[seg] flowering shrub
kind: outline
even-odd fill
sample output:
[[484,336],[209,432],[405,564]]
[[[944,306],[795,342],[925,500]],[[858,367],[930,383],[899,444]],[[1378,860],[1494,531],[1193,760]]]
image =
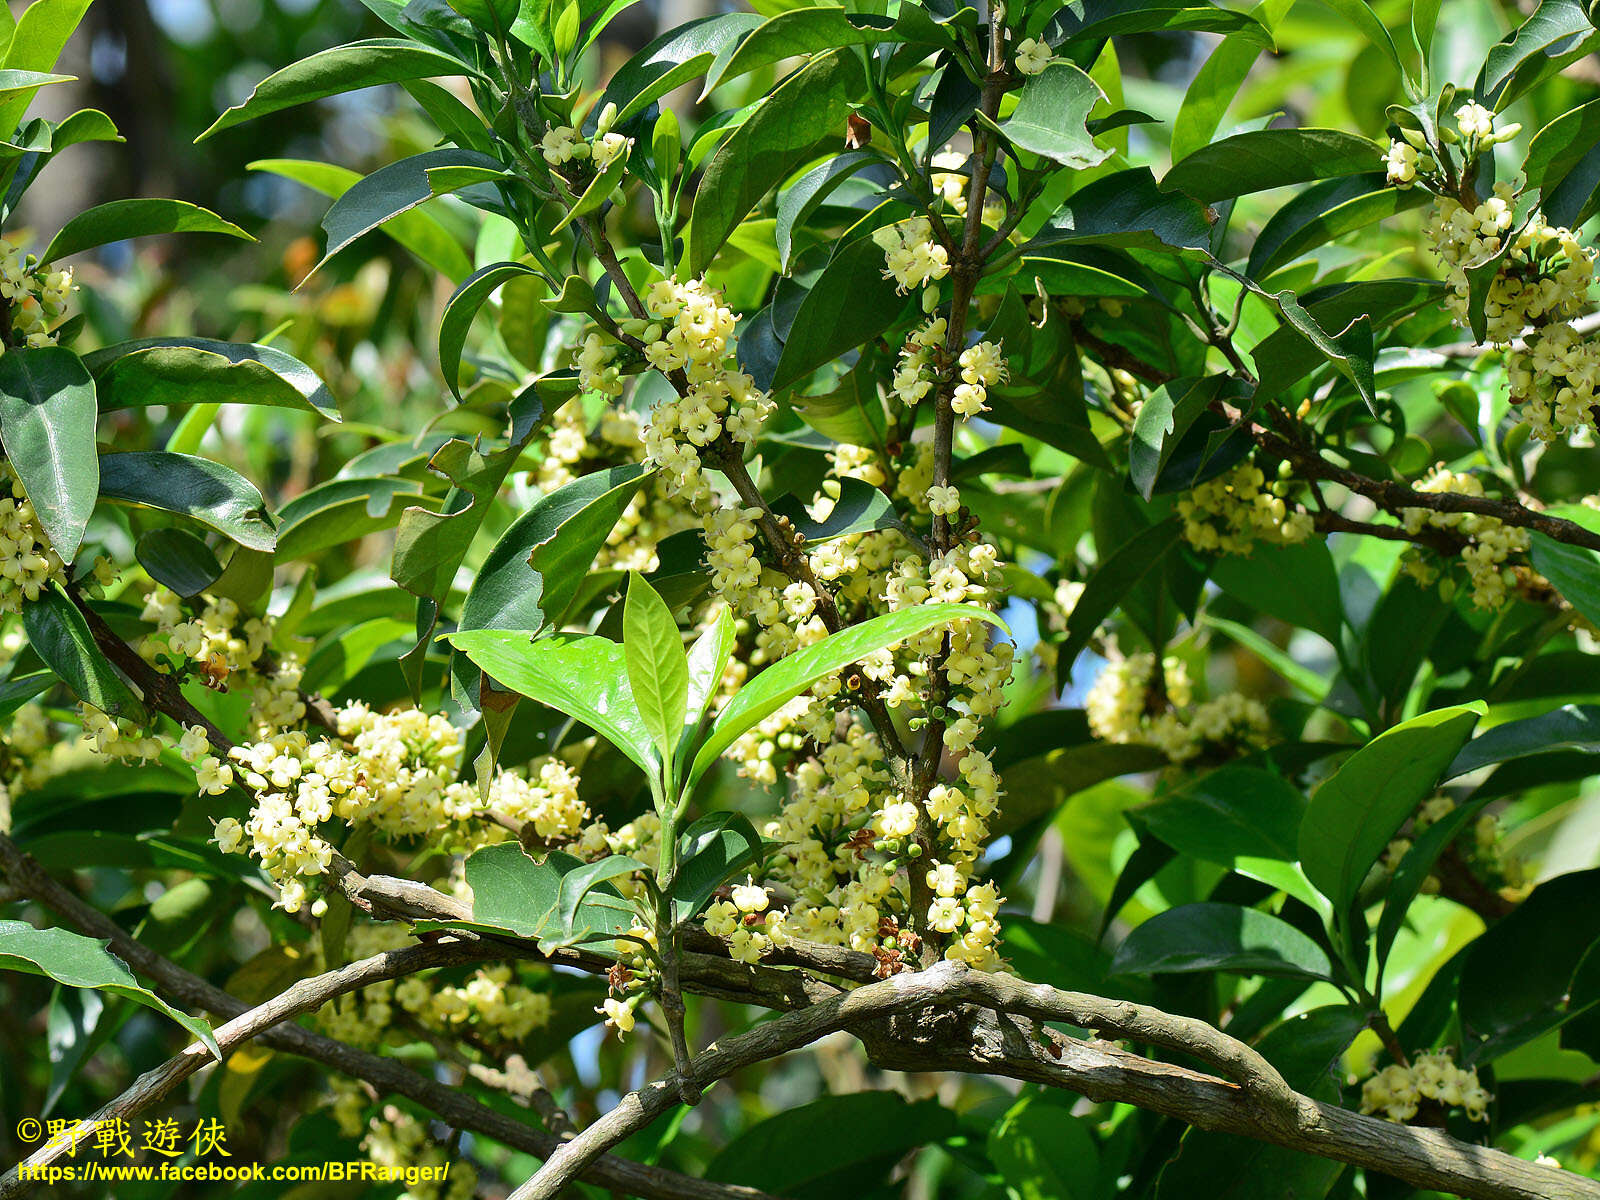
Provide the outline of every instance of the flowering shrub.
[[[109,334],[65,260],[137,236],[245,231],[181,201],[118,201],[70,218],[37,255],[0,239],[0,987],[43,1012],[36,1047],[6,1043],[8,1127],[50,1105],[80,1104],[0,1187],[17,1195],[100,1119],[182,1107],[251,1115],[250,1150],[453,1168],[405,1194],[867,1195],[1469,1197],[1600,1197],[1588,1081],[1600,1071],[1600,867],[1591,836],[1600,547],[1593,451],[1600,369],[1588,224],[1600,209],[1600,126],[1562,73],[1600,45],[1582,6],[1550,0],[1471,62],[1433,36],[1441,6],[1328,5],[1350,26],[1353,94],[1392,89],[1336,127],[1253,114],[1251,68],[1298,36],[1285,4],[756,5],[671,27],[617,66],[601,53],[617,4],[366,0],[386,34],[278,65],[201,139],[376,84],[403,91],[416,151],[367,173],[283,158],[256,167],[330,195],[324,256],[295,271],[301,295],[387,255],[436,292],[433,411],[420,431],[394,411],[349,412],[319,374],[351,363],[255,341]],[[116,131],[102,113],[23,119],[80,10],[37,0],[4,63],[10,213],[44,158]],[[291,449],[251,483],[224,414],[247,405],[335,451]],[[1179,95],[1159,93],[1144,53],[1174,43],[1209,53]],[[779,1060],[842,1030],[860,1045],[805,1072]],[[149,1077],[166,1017],[199,1041]]]

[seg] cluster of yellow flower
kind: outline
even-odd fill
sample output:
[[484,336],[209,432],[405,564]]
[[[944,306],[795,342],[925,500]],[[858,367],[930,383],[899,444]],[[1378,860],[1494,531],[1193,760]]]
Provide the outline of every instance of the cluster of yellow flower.
[[[1498,817],[1490,813],[1481,813],[1473,824],[1471,843],[1460,847],[1464,858],[1484,877],[1496,886],[1518,888],[1523,882],[1521,862],[1506,852],[1503,827]],[[1384,851],[1383,866],[1391,872],[1395,871],[1412,848],[1416,838],[1456,809],[1456,801],[1440,794],[1424,802],[1413,819],[1409,834],[1392,839]],[[1423,882],[1421,889],[1425,894],[1438,894],[1442,881],[1431,873]]]
[[230,751],[256,801],[246,823],[227,817],[215,823],[216,842],[226,852],[251,852],[280,888],[279,906],[297,912],[312,895],[306,881],[326,873],[335,849],[320,833],[326,823],[364,824],[388,839],[428,838],[447,851],[466,851],[510,836],[498,824],[477,819],[493,813],[508,818],[508,823],[530,822],[541,839],[557,841],[576,839],[589,812],[577,792],[577,778],[564,763],[548,759],[538,765],[536,780],[503,771],[495,776],[485,797],[473,783],[457,779],[462,747],[459,731],[442,716],[409,707],[381,714],[356,701],[337,711],[337,736],[313,740],[304,730],[287,730]]
[[550,126],[541,138],[541,152],[549,166],[558,167],[574,162],[590,161],[596,171],[602,171],[619,157],[625,155],[633,145],[633,140],[613,131],[618,111],[615,103],[608,103],[597,117],[595,135],[588,140],[570,125]]
[[1198,550],[1230,555],[1249,555],[1257,541],[1281,545],[1302,542],[1314,531],[1311,514],[1290,508],[1274,487],[1268,485],[1262,471],[1249,461],[1199,485],[1178,500],[1177,510],[1184,523],[1184,538]]
[[[1459,556],[1468,573],[1473,605],[1486,609],[1500,609],[1509,599],[1518,582],[1517,571],[1507,564],[1510,558],[1526,554],[1532,541],[1528,530],[1508,525],[1493,516],[1471,513],[1437,512],[1431,509],[1409,508],[1402,513],[1404,528],[1415,535],[1428,527],[1448,531],[1466,539]],[[1414,486],[1416,491],[1435,494],[1451,493],[1480,497],[1485,494],[1481,480],[1470,474],[1452,472],[1441,462],[1429,475]],[[1409,548],[1403,560],[1404,569],[1425,586],[1440,578],[1439,568],[1416,547]],[[1455,585],[1447,576],[1441,583],[1441,591],[1448,595]]]
[[720,295],[698,279],[683,283],[670,279],[654,282],[644,299],[654,323],[642,332],[647,362],[664,374],[683,373],[688,393],[656,404],[644,434],[646,458],[664,469],[673,492],[694,511],[705,514],[715,507],[711,488],[701,468],[700,453],[724,435],[740,446],[750,444],[773,409],[772,401],[749,377],[728,363],[733,351],[734,313],[722,304]]
[[0,460],[0,615],[20,612],[24,602],[34,602],[51,584],[65,580],[65,565],[52,546],[9,462]]
[[237,603],[226,597],[199,596],[199,615],[187,618],[180,597],[158,583],[147,597],[141,616],[156,627],[153,633],[142,640],[138,648],[141,657],[163,674],[197,668],[211,683],[231,689],[241,684],[249,688],[252,724],[261,736],[293,726],[304,718],[306,708],[299,689],[303,667],[296,655],[286,651],[273,656],[267,653],[277,625],[270,615],[245,616]]
[[1086,698],[1086,714],[1092,735],[1104,741],[1149,745],[1162,751],[1173,763],[1182,763],[1206,751],[1260,747],[1270,739],[1270,718],[1260,702],[1231,691],[1194,705],[1190,680],[1183,662],[1172,656],[1164,658],[1158,679],[1154,654],[1146,652],[1109,662],[1097,677]]
[[1362,1088],[1361,1111],[1366,1114],[1380,1114],[1393,1122],[1405,1122],[1415,1117],[1423,1100],[1431,1101],[1446,1109],[1461,1108],[1472,1121],[1487,1121],[1491,1096],[1480,1084],[1475,1069],[1462,1069],[1456,1065],[1448,1051],[1431,1051],[1417,1055],[1409,1066],[1390,1065],[1366,1080]]
[[747,883],[731,887],[728,899],[718,899],[709,906],[704,917],[705,928],[710,933],[727,941],[731,957],[740,962],[755,964],[774,946],[781,947],[790,943],[791,936],[786,923],[787,910],[770,910],[767,889],[747,878]]
[[[56,344],[57,334],[51,328],[65,313],[74,287],[71,267],[55,270],[43,269],[36,256],[24,252],[20,246],[0,236],[0,296],[10,302],[10,327],[13,339],[20,338],[23,346],[35,348]],[[0,344],[0,353],[4,353],[5,345]]]
[[[1384,159],[1389,183],[1408,188],[1419,181],[1435,190],[1440,190],[1449,183],[1423,132],[1418,129],[1407,129],[1401,139],[1392,139]],[[1497,131],[1494,127],[1494,112],[1474,101],[1468,101],[1455,110],[1456,127],[1440,126],[1439,139],[1447,146],[1459,146],[1468,162],[1493,146],[1514,139],[1521,131],[1521,124],[1509,124]]]

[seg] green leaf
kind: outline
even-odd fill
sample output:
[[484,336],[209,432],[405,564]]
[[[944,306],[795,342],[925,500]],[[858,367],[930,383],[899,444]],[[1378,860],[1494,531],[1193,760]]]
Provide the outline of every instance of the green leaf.
[[560,621],[579,589],[602,545],[651,471],[638,465],[595,471],[545,495],[505,531],[486,558],[464,601],[460,629],[525,629],[533,632]]
[[1600,619],[1600,553],[1587,548],[1557,541],[1542,532],[1534,531],[1531,535],[1530,560],[1535,570],[1545,577],[1578,612],[1592,621]]
[[796,532],[803,536],[808,545],[819,544],[857,533],[888,528],[901,528],[902,524],[893,503],[881,489],[857,478],[848,477],[839,481],[839,493],[825,519],[819,521],[811,517],[804,501],[792,494],[781,498],[772,506],[775,513],[788,519]]
[[654,736],[641,715],[630,686],[622,646],[604,637],[557,633],[535,639],[526,630],[472,629],[446,635],[446,639],[499,684],[583,722],[619,749],[649,776],[656,776],[662,768]]
[[1586,953],[1600,937],[1600,869],[1561,875],[1541,883],[1515,910],[1472,943],[1463,964],[1457,1002],[1461,1022],[1463,1065],[1485,1063],[1558,1027],[1591,1003],[1593,998],[1572,994],[1571,981]]
[[499,171],[503,169],[498,160],[471,150],[447,147],[411,156],[383,167],[354,183],[337,199],[321,221],[327,236],[327,246],[323,257],[313,269],[312,274],[340,251],[364,235],[434,198],[436,194],[429,176],[430,170],[445,167],[473,167]]
[[1159,189],[1149,168],[1140,167],[1109,174],[1086,185],[1063,202],[1029,245],[1030,249],[1083,244],[1107,246],[1203,251],[1209,248],[1214,215],[1189,195]]
[[1170,381],[1152,391],[1141,406],[1135,421],[1129,445],[1130,479],[1143,498],[1149,499],[1172,456],[1195,422],[1226,391],[1232,392],[1237,385],[1229,375],[1219,374],[1200,378],[1186,377]]
[[1334,645],[1338,645],[1343,622],[1337,571],[1326,542],[1317,536],[1297,544],[1277,545],[1259,542],[1248,556],[1227,556],[1216,561],[1210,576],[1223,591],[1259,611],[1296,626],[1312,630]]
[[427,469],[449,479],[452,485],[438,512],[422,506],[408,507],[400,517],[391,564],[391,578],[404,589],[420,597],[428,597],[442,603],[447,597],[461,564],[489,512],[506,477],[523,450],[520,441],[488,455],[462,439],[451,439],[432,454]]
[[847,243],[837,250],[800,303],[772,379],[773,390],[786,387],[889,328],[905,309],[909,301],[897,293],[893,281],[884,277],[884,253],[870,237],[861,237]]
[[1446,778],[1455,779],[1488,766],[1531,756],[1566,751],[1575,751],[1585,754],[1600,754],[1600,705],[1564,705],[1538,716],[1504,722],[1477,736],[1464,747],[1449,767]]
[[[877,164],[881,169],[882,159],[865,151],[851,151],[830,158],[807,171],[780,193],[777,204],[774,237],[781,267],[787,269],[793,244],[793,232],[825,198],[842,183],[868,167]],[[816,9],[799,11],[816,12],[839,11]]]
[[105,499],[154,508],[186,516],[251,549],[269,551],[275,549],[276,533],[264,500],[254,485],[230,468],[196,456],[159,451],[138,451],[106,454],[100,458],[100,496]]
[[1220,865],[1282,889],[1319,911],[1327,907],[1295,864],[1298,856],[1297,833],[1307,803],[1300,792],[1274,773],[1258,768],[1227,766],[1193,780],[1157,802],[1128,812],[1131,823],[1183,854]]
[[[1171,156],[1174,162],[1209,144],[1234,98],[1263,49],[1260,38],[1236,34],[1228,37],[1215,48],[1190,82],[1172,126]],[[1269,29],[1274,29],[1293,0],[1265,0],[1250,13]]]
[[1334,129],[1306,128],[1254,130],[1236,134],[1205,146],[1174,164],[1161,181],[1163,191],[1179,190],[1197,200],[1209,203],[1275,187],[1345,175],[1371,172],[1382,160],[1385,148],[1365,137]]
[[623,643],[625,664],[632,693],[645,727],[650,733],[664,761],[670,764],[686,720],[688,708],[689,664],[676,619],[656,591],[637,571],[630,574],[623,615]]
[[719,70],[708,73],[700,98],[704,100],[717,86],[788,58],[797,58],[848,45],[868,45],[898,39],[894,24],[886,18],[863,12],[849,12],[841,8],[797,8],[777,15],[749,33],[731,56],[724,60]]
[[890,1172],[915,1147],[947,1138],[956,1132],[955,1114],[932,1099],[911,1103],[893,1091],[862,1091],[826,1097],[790,1108],[751,1127],[727,1144],[704,1170],[707,1179],[778,1192],[792,1200],[837,1200],[841,1197],[878,1197]]
[[1563,57],[1577,39],[1592,33],[1594,28],[1583,5],[1575,0],[1541,0],[1535,12],[1488,52],[1477,82],[1477,92],[1498,111],[1515,98],[1508,93],[1507,85],[1527,64]]
[[688,681],[685,724],[686,728],[698,725],[719,690],[729,661],[732,655],[737,636],[735,622],[730,609],[722,605],[711,624],[702,632],[688,652]]
[[41,256],[41,262],[50,263],[86,250],[131,238],[176,233],[217,233],[252,241],[252,237],[242,229],[205,209],[182,201],[167,199],[128,199],[109,202],[87,209],[70,219],[55,236]]
[[[1206,1132],[1196,1128],[1185,1132],[1177,1155],[1162,1172],[1156,1200],[1188,1200],[1202,1196],[1209,1200],[1324,1200],[1345,1169],[1338,1163],[1242,1136]],[[1364,1026],[1363,1014],[1355,1006],[1339,1004],[1317,1008],[1282,1021],[1257,1043],[1255,1048],[1277,1068],[1291,1087],[1315,1099],[1338,1105],[1341,1081],[1344,1074],[1342,1057]]]
[[23,921],[0,921],[0,967],[46,977],[65,986],[99,991],[131,1000],[173,1020],[199,1040],[220,1061],[222,1056],[209,1023],[180,1012],[140,985],[127,966],[107,949],[109,941],[90,938],[59,928],[37,929]]
[[109,714],[139,720],[144,717],[144,707],[95,643],[84,616],[57,584],[23,608],[23,624],[29,644],[51,670],[62,679],[78,698]]
[[[426,265],[454,280],[465,279],[472,271],[471,259],[456,236],[432,214],[414,207],[381,224],[383,234],[408,250]],[[337,201],[363,179],[359,173],[335,164],[286,159],[252,161],[247,169],[269,172],[294,181]]]
[[1383,905],[1373,943],[1373,957],[1380,964],[1385,964],[1397,935],[1408,919],[1413,901],[1422,890],[1438,859],[1491,799],[1486,796],[1459,805],[1418,834],[1392,874],[1383,893]]
[[1223,971],[1249,975],[1283,976],[1326,981],[1332,979],[1332,966],[1325,952],[1309,937],[1281,919],[1253,909],[1222,903],[1185,904],[1154,916],[1133,930],[1118,948],[1111,967],[1114,974],[1185,973]]
[[444,76],[475,75],[474,71],[462,62],[446,54],[404,39],[372,39],[324,50],[266,77],[245,101],[226,110],[197,140],[203,140],[222,130],[268,114],[311,101],[385,83]]
[[402,518],[401,501],[417,502],[424,498],[423,488],[412,480],[387,477],[356,477],[331,480],[305,491],[280,508],[277,552],[281,562],[306,557],[340,544],[396,526]]
[[1012,145],[1042,156],[1061,165],[1081,169],[1097,165],[1108,157],[1111,151],[1096,146],[1086,127],[1089,111],[1105,96],[1097,84],[1084,72],[1070,63],[1054,62],[1025,82],[1012,115],[998,124],[979,115],[980,120],[1003,135]]
[[497,37],[508,35],[521,7],[519,0],[447,0],[451,8],[460,13],[480,29]]
[[988,610],[965,604],[926,603],[916,608],[881,614],[833,634],[770,665],[739,689],[723,710],[695,756],[685,786],[691,789],[720,755],[742,735],[820,679],[879,650],[892,646],[926,629],[961,619],[976,619],[1004,629],[1001,620]]
[[[1355,317],[1339,332],[1330,334],[1317,316],[1302,305],[1294,292],[1287,289],[1272,293],[1241,276],[1234,276],[1275,308],[1290,329],[1313,347],[1322,358],[1349,381],[1372,412],[1377,413],[1373,360],[1375,356],[1374,317],[1367,312]],[[1257,397],[1271,395],[1268,353],[1272,339],[1270,335],[1251,351],[1259,376]]]
[[67,348],[54,346],[35,349],[10,349],[0,356],[0,441],[46,533],[59,556],[69,562],[75,557],[98,493],[100,476],[95,434],[97,388],[83,362]]
[[693,274],[703,273],[727,238],[761,198],[793,170],[828,135],[840,136],[861,76],[859,61],[851,54],[832,52],[819,56],[787,78],[717,149],[704,171],[695,195],[687,239],[686,267]]
[[639,872],[650,873],[646,865],[627,855],[613,854],[566,872],[561,879],[555,911],[559,919],[559,936],[574,942],[594,929],[588,919],[594,906],[585,904],[597,888],[614,878]]
[[1095,1200],[1099,1195],[1099,1148],[1087,1120],[1073,1116],[1069,1102],[1045,1093],[1035,1093],[1019,1099],[989,1131],[985,1150],[1006,1184],[1006,1194],[1021,1200]]
[[742,37],[763,22],[763,17],[751,12],[732,12],[697,19],[667,30],[645,46],[614,74],[596,108],[601,110],[606,102],[618,104],[618,120],[623,121],[698,75],[719,56],[730,53]]
[[763,841],[747,817],[740,813],[717,812],[699,819],[679,835],[677,854],[678,863],[670,893],[673,903],[673,920],[680,924],[699,915],[719,887],[755,867],[776,844]]
[[135,547],[135,558],[152,578],[181,596],[193,597],[207,590],[221,577],[223,569],[214,552],[202,539],[185,530],[174,528],[150,530],[139,537]]
[[1449,766],[1467,740],[1486,706],[1478,702],[1425,713],[1389,730],[1355,752],[1314,792],[1299,834],[1300,857],[1307,876],[1333,902],[1337,913],[1347,912],[1372,865],[1419,804],[1433,794]]
[[334,399],[315,372],[298,359],[274,347],[194,338],[148,338],[120,343],[91,352],[83,360],[96,382],[99,408],[105,412],[156,405],[252,404],[293,408],[315,413],[333,421],[341,420]]
[[1399,189],[1385,186],[1381,173],[1323,181],[1308,188],[1280,208],[1257,235],[1251,247],[1246,273],[1259,280],[1316,248],[1340,236],[1428,202],[1429,194],[1421,188]]
[[1087,583],[1068,620],[1066,636],[1059,653],[1060,662],[1071,664],[1100,625],[1115,609],[1121,600],[1167,557],[1181,538],[1182,524],[1174,518],[1148,527],[1126,541],[1102,561]]
[[438,341],[440,370],[457,401],[461,398],[459,375],[462,351],[474,317],[490,295],[510,279],[531,275],[538,277],[538,272],[525,264],[514,262],[501,262],[482,267],[463,281],[447,302],[441,321]]
[[[563,881],[568,874],[585,868],[579,859],[555,850],[541,862],[533,861],[514,840],[480,849],[468,857],[465,866],[466,880],[474,896],[471,922],[418,922],[418,930],[461,927],[494,932],[502,931],[537,941],[544,952],[585,940],[596,934],[615,934],[628,930],[634,919],[632,907],[612,890],[601,887],[589,889],[568,924],[562,920],[560,909]],[[615,952],[615,942],[591,942],[589,948],[604,952]]]

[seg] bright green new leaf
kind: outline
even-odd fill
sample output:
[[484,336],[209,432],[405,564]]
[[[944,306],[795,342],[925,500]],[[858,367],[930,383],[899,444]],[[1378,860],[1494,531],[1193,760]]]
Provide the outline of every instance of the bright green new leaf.
[[623,649],[630,687],[640,715],[664,761],[670,765],[688,712],[689,664],[676,620],[655,589],[637,571],[630,575],[623,613]]
[[719,715],[694,758],[685,785],[691,789],[723,752],[745,733],[817,681],[865,657],[933,627],[972,618],[1004,629],[1001,619],[987,609],[965,604],[925,603],[917,607],[878,615],[841,631],[775,662],[740,688]]
[[1300,858],[1309,879],[1333,901],[1337,913],[1346,913],[1373,864],[1418,805],[1433,793],[1486,708],[1481,701],[1422,714],[1389,730],[1350,756],[1313,794],[1299,833]]

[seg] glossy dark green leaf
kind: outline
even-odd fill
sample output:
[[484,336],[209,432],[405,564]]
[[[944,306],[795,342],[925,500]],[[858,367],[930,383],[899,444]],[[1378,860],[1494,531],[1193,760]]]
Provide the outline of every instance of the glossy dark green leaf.
[[1466,1063],[1486,1063],[1562,1025],[1573,1016],[1572,999],[1585,1008],[1595,997],[1571,997],[1571,979],[1587,952],[1600,938],[1600,870],[1587,870],[1546,879],[1510,914],[1477,939],[1466,953],[1459,984],[1458,1007],[1463,1034],[1462,1055]]
[[666,31],[645,46],[613,75],[597,108],[609,102],[618,104],[618,120],[625,120],[658,99],[699,75],[720,56],[733,53],[733,49],[746,34],[763,23],[763,18],[754,12],[729,12],[697,19]]
[[57,584],[23,607],[23,626],[30,646],[44,662],[71,690],[77,698],[111,715],[143,719],[144,707],[95,643],[85,617]]
[[827,135],[841,136],[851,101],[860,86],[861,67],[852,53],[832,52],[820,55],[790,76],[718,147],[705,168],[695,194],[687,239],[686,266],[691,273],[703,273],[727,238],[762,197],[792,171]]
[[[1486,98],[1493,98],[1529,60],[1541,57],[1552,58],[1559,55],[1580,37],[1592,33],[1594,28],[1583,5],[1575,0],[1542,0],[1533,13],[1487,53],[1478,82]],[[1500,97],[1493,105],[1498,109],[1509,101],[1509,97]]]
[[704,909],[718,888],[755,868],[777,844],[762,839],[748,818],[739,813],[720,812],[710,814],[696,821],[679,835],[677,869],[670,892],[673,904],[673,919],[679,923],[692,919]]
[[311,488],[280,508],[277,553],[282,562],[309,556],[330,548],[398,525],[405,502],[418,503],[425,497],[422,487],[412,480],[388,477],[335,479]]
[[1383,174],[1377,173],[1322,181],[1304,190],[1278,210],[1257,235],[1250,250],[1246,273],[1259,280],[1331,240],[1429,202],[1429,194],[1421,188],[1400,189],[1385,186]]
[[54,237],[41,256],[41,262],[49,263],[89,249],[132,238],[175,233],[216,233],[253,241],[243,229],[196,205],[169,199],[130,199],[113,201],[86,209],[69,220]]
[[95,384],[83,362],[68,349],[55,346],[32,349],[10,349],[0,356],[0,442],[34,509],[36,516],[59,556],[69,562],[75,557],[98,494],[100,473],[95,433],[97,411]]
[[1190,196],[1158,187],[1149,169],[1142,167],[1117,172],[1091,182],[1066,199],[1029,244],[1033,249],[1078,244],[1201,251],[1209,247],[1215,215]]
[[1216,561],[1210,576],[1224,592],[1269,615],[1315,632],[1337,646],[1343,622],[1336,567],[1326,542],[1315,536],[1301,543],[1285,545],[1258,542],[1248,556],[1226,556]]
[[85,355],[84,363],[95,378],[101,412],[155,405],[244,404],[286,407],[312,412],[333,421],[341,420],[334,400],[319,376],[301,361],[276,347],[194,338],[147,338],[115,344]]
[[1070,4],[1042,7],[1030,15],[1029,32],[1042,25],[1045,40],[1054,46],[1066,40],[1089,42],[1118,35],[1160,31],[1195,31],[1244,35],[1271,46],[1270,35],[1255,16],[1198,0],[1074,0]]
[[1534,531],[1531,535],[1530,559],[1535,570],[1545,577],[1572,606],[1591,621],[1600,620],[1600,554],[1588,548],[1557,541],[1542,532]]
[[884,277],[884,251],[868,236],[846,243],[834,254],[799,305],[772,380],[774,390],[787,387],[888,328],[906,309],[908,300],[897,293],[893,281]]
[[1299,834],[1300,857],[1307,876],[1333,902],[1337,913],[1347,911],[1372,865],[1414,810],[1435,791],[1449,766],[1465,744],[1485,707],[1481,702],[1424,713],[1385,732],[1349,757],[1313,794]]
[[523,447],[518,442],[487,454],[462,439],[452,439],[436,450],[428,462],[429,470],[448,479],[452,485],[438,511],[422,506],[407,508],[400,518],[391,563],[391,578],[407,591],[442,603],[448,596],[458,570]]
[[250,97],[225,111],[197,140],[203,140],[224,129],[293,106],[363,88],[414,79],[475,74],[466,64],[437,50],[403,39],[372,39],[324,50],[270,75],[256,86]]
[[503,262],[488,265],[477,270],[460,285],[447,302],[441,321],[438,340],[440,369],[453,395],[460,401],[461,396],[459,375],[462,351],[473,320],[479,309],[497,289],[511,279],[538,274],[533,268],[517,262]]
[[1182,524],[1173,518],[1145,529],[1126,541],[1101,560],[1097,570],[1089,579],[1068,620],[1065,640],[1060,650],[1060,661],[1071,664],[1102,622],[1109,617],[1126,595],[1166,558],[1181,538]]
[[254,485],[230,468],[197,456],[159,451],[129,451],[103,455],[100,460],[102,498],[184,515],[253,550],[272,551],[276,545],[276,531],[264,500]]
[[572,601],[600,549],[649,473],[645,467],[629,466],[596,471],[543,496],[502,534],[480,569],[465,600],[459,627],[463,629],[540,629],[559,621]]
[[1219,374],[1199,378],[1187,377],[1171,381],[1156,388],[1146,397],[1137,415],[1129,444],[1129,475],[1136,489],[1147,499],[1151,497],[1162,474],[1177,448],[1196,421],[1219,398],[1232,392],[1235,386],[1230,376]]
[[218,1060],[222,1057],[211,1028],[205,1021],[180,1012],[141,985],[120,959],[108,951],[108,941],[89,938],[61,928],[38,929],[22,921],[0,921],[0,968],[42,975],[68,987],[91,989],[134,1001],[175,1021],[206,1046]]
[[818,680],[875,652],[898,643],[923,630],[962,619],[977,620],[1004,628],[996,615],[975,605],[926,603],[915,608],[880,614],[831,635],[770,665],[741,687],[721,712],[695,756],[686,784],[691,788],[719,756],[741,736]]
[[434,198],[436,193],[429,176],[430,170],[445,167],[475,167],[497,172],[503,169],[498,160],[471,150],[448,147],[424,152],[384,166],[353,185],[337,199],[321,221],[327,236],[326,250],[317,267],[321,266],[341,250],[372,230]]
[[1382,162],[1385,148],[1368,138],[1333,128],[1260,129],[1232,135],[1202,148],[1174,164],[1161,181],[1162,190],[1179,190],[1201,202],[1210,203],[1275,187],[1352,174],[1369,173]]
[[1453,779],[1495,764],[1533,756],[1564,751],[1575,751],[1587,754],[1600,754],[1600,705],[1564,705],[1541,715],[1504,722],[1480,734],[1466,745],[1449,767],[1446,778]]
[[[874,166],[883,164],[880,158],[864,151],[849,151],[826,160],[804,173],[778,196],[774,237],[778,251],[780,264],[786,268],[790,258],[795,230],[819,204],[841,184]],[[803,12],[842,12],[842,10],[810,9]]]
[[1288,976],[1327,981],[1332,977],[1332,965],[1323,949],[1288,922],[1257,910],[1223,903],[1193,903],[1162,912],[1136,927],[1118,948],[1111,967],[1115,974],[1142,974],[1226,971],[1248,975]]
[[857,478],[846,478],[839,481],[839,493],[825,517],[819,520],[812,517],[805,504],[796,495],[785,496],[773,504],[774,512],[789,519],[795,530],[805,538],[808,546],[871,530],[902,527],[893,503],[881,489]]
[[181,596],[192,597],[205,591],[222,576],[223,568],[216,555],[202,539],[184,529],[164,528],[149,531],[139,537],[135,547],[135,558],[152,578]]
[[[423,263],[452,280],[463,280],[472,272],[472,261],[456,234],[429,211],[418,206],[381,223],[381,232],[412,253]],[[337,202],[364,179],[359,173],[337,164],[289,159],[270,159],[250,162],[249,170],[268,172],[301,184]]]
[[909,1150],[955,1133],[955,1115],[932,1099],[911,1103],[893,1091],[861,1091],[847,1094],[831,1095],[788,1109],[747,1129],[722,1149],[706,1168],[705,1178],[775,1192],[795,1200],[832,1200],[879,1195],[878,1187]]

